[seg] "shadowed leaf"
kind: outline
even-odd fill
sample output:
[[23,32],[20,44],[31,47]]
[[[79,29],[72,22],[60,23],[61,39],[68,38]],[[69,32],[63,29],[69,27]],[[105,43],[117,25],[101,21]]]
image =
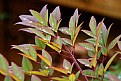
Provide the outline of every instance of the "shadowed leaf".
[[34,75],[31,76],[31,81],[40,81],[42,80],[38,77]]
[[117,78],[119,77],[114,76],[116,75],[108,74],[108,79],[111,81],[121,81]]
[[77,59],[80,63],[86,66],[91,68],[91,64],[89,60],[87,59]]

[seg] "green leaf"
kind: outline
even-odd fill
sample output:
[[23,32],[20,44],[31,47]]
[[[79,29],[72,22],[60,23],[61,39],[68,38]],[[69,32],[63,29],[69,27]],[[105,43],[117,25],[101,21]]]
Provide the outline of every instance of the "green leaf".
[[43,41],[39,40],[38,37],[35,37],[35,44],[40,47],[40,48],[45,49],[46,45]]
[[112,62],[117,55],[119,53],[117,53],[111,57],[107,63],[104,69],[104,73],[105,73]]
[[36,61],[37,59],[37,54],[36,56],[37,53],[35,49],[33,49],[35,48],[30,45],[29,46],[29,52],[30,56],[32,56]]
[[80,30],[89,36],[90,36],[94,38],[96,37],[96,35],[90,31],[86,30]]
[[93,45],[89,43],[80,43],[78,44],[84,48],[84,49],[89,50],[95,52],[95,49]]
[[121,51],[121,41],[118,41],[118,47]]
[[75,75],[76,80],[79,76],[80,72],[81,71],[78,71]]
[[0,55],[0,68],[1,68],[6,71],[8,71],[9,64],[5,57],[1,54]]
[[53,36],[55,36],[53,31],[48,27],[38,27],[40,28],[36,28],[38,29],[45,33],[49,34]]
[[23,56],[22,63],[22,67],[23,71],[29,71],[33,70],[33,66],[31,62],[28,58],[24,57]]
[[13,80],[10,76],[6,76],[4,79],[4,81],[13,81]]
[[57,36],[57,39],[55,39],[55,43],[57,43],[62,49],[62,41],[60,37],[61,36]]
[[71,33],[68,27],[62,27],[58,29],[60,30],[58,31],[60,31],[64,34],[69,35],[71,35]]
[[89,26],[92,32],[96,35],[96,21],[94,17],[95,16],[92,16],[90,21]]
[[114,39],[109,45],[108,47],[108,51],[112,49],[114,47],[121,37],[121,35],[120,35]]
[[91,64],[89,60],[87,59],[77,59],[80,63],[86,66],[91,68]]
[[114,76],[116,75],[108,74],[108,79],[111,81],[121,81],[117,78],[119,77]]
[[69,76],[69,80],[71,81],[75,81],[76,79],[74,74],[72,74]]
[[58,31],[56,30],[57,24],[56,20],[52,14],[50,14],[49,21],[49,23],[52,28],[56,33]]
[[98,75],[102,76],[103,75],[104,67],[102,63],[101,63],[98,69]]
[[51,40],[51,35],[50,34],[46,34],[46,39],[49,43]]
[[62,39],[62,43],[66,45],[70,45],[71,46],[72,45],[72,41],[70,39],[66,38],[60,38]]
[[42,25],[46,26],[45,20],[43,18],[40,14],[41,13],[36,12],[38,11],[30,10],[31,13]]
[[31,81],[40,81],[42,80],[38,77],[34,75],[31,76]]
[[94,56],[94,52],[89,50],[88,51],[88,55],[89,57],[93,57]]
[[102,47],[101,50],[102,54],[106,56],[107,56],[107,48],[106,47]]
[[68,60],[64,59],[63,62],[63,68],[68,70],[69,71],[71,67],[71,64]]
[[11,62],[12,69],[15,76],[17,77],[22,81],[24,81],[24,74],[20,69],[15,63]]
[[87,76],[93,76],[94,75],[94,71],[89,69],[85,70],[83,70],[83,73]]

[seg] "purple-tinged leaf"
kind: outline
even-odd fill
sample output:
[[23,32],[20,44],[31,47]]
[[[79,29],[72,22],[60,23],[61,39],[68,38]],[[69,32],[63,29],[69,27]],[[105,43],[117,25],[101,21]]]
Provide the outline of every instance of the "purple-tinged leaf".
[[32,45],[29,45],[29,52],[30,56],[34,58],[36,61],[37,59],[37,53],[35,49]]
[[53,11],[51,14],[52,14],[57,21],[57,22],[61,19],[61,15],[60,8],[58,5]]
[[45,50],[43,48],[42,52],[42,56],[43,56],[49,60],[52,65],[52,58],[49,53]]
[[87,59],[77,59],[80,63],[86,66],[91,68],[91,62]]
[[104,69],[104,73],[105,73],[111,64],[114,59],[118,54],[117,52],[116,54],[111,57],[107,63]]
[[112,49],[114,47],[121,37],[121,35],[120,35],[114,39],[109,45],[108,47],[108,51]]
[[89,26],[92,32],[96,35],[96,29],[97,31],[96,26],[96,21],[94,17],[95,16],[92,16],[90,21]]
[[108,79],[111,81],[120,81],[117,76],[110,74],[108,74]]
[[63,62],[63,68],[68,70],[69,71],[71,67],[71,64],[68,60],[64,59]]
[[33,66],[31,62],[28,58],[24,57],[23,56],[22,63],[22,67],[23,71],[29,71],[33,70]]
[[9,64],[5,57],[1,54],[0,55],[0,68],[1,68],[6,71],[8,71],[8,68]]
[[62,39],[62,43],[66,45],[70,45],[71,46],[72,45],[72,41],[70,39],[66,38],[60,38]]
[[42,80],[38,77],[34,75],[31,76],[31,81],[40,81]]
[[31,14],[43,25],[46,26],[46,25],[44,18],[39,14],[41,13],[36,12],[38,11],[30,10]]
[[118,47],[121,51],[121,41],[118,41]]
[[54,33],[50,28],[46,27],[38,27],[40,28],[36,28],[38,29],[45,33],[49,34],[53,36],[55,36]]
[[57,36],[57,40],[56,38],[54,42],[57,43],[62,49],[62,41],[60,37],[61,36]]
[[89,43],[80,43],[78,44],[84,48],[84,49],[89,50],[95,52],[95,49],[93,45]]
[[68,27],[62,27],[58,29],[60,30],[58,31],[60,31],[64,34],[69,35],[71,35],[71,33]]
[[76,22],[76,26],[77,26],[79,17],[78,13],[78,9],[76,9],[73,15],[74,17],[74,21]]
[[12,69],[14,73],[14,75],[20,79],[22,81],[24,81],[24,73],[22,71],[15,63],[11,62]]
[[82,31],[87,34],[87,35],[92,37],[95,38],[97,36],[95,34],[90,31],[86,30],[80,30]]

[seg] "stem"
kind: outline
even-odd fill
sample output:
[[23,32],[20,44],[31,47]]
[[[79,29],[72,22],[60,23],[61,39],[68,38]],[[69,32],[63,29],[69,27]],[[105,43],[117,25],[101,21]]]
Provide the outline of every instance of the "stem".
[[85,80],[86,81],[88,81],[87,77],[85,75],[79,65],[71,51],[69,50],[67,46],[64,45],[67,50],[71,56],[76,66],[81,73]]

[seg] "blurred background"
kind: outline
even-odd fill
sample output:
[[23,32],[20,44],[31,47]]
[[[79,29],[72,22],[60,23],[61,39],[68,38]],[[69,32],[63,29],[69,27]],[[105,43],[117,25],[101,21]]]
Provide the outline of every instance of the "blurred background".
[[[16,25],[15,24],[15,23],[21,21],[19,18],[19,15],[26,14],[30,15],[29,9],[33,9],[39,12],[44,5],[47,4],[48,4],[49,13],[53,11],[53,10],[56,6],[60,6],[62,17],[61,27],[62,26],[68,26],[68,23],[70,18],[73,14],[75,9],[78,8],[81,15],[79,21],[80,24],[83,20],[84,22],[84,24],[82,26],[83,29],[89,29],[89,23],[91,16],[94,16],[96,18],[97,22],[100,22],[104,17],[105,19],[104,21],[107,27],[108,28],[110,24],[114,23],[111,29],[111,31],[109,41],[110,41],[121,33],[121,4],[120,6],[121,0],[0,0],[0,53],[1,53],[7,58],[9,62],[13,61],[18,64],[21,65],[20,62],[21,60],[21,56],[16,54],[19,51],[11,49],[11,45],[16,45],[30,43],[34,43],[34,36],[25,32],[19,31],[17,31],[21,28],[25,27],[26,26]],[[77,42],[81,42],[88,37],[84,34],[85,33],[80,32]],[[78,50],[81,50],[77,47],[77,53],[81,52],[79,51]],[[14,54],[14,58],[13,56]]]

